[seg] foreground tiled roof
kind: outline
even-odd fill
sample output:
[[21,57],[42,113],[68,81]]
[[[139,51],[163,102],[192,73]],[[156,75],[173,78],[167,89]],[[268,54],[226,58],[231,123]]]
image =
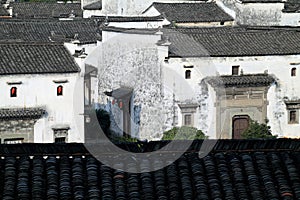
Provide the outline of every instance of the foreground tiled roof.
[[168,36],[171,43],[169,51],[171,57],[174,56],[188,57],[207,56],[253,56],[276,55],[285,55],[300,54],[300,33],[298,28],[279,28],[271,27],[267,28],[253,27],[220,27],[218,28],[192,28],[164,29],[165,36]]
[[101,33],[95,24],[92,20],[83,20],[85,19],[69,21],[51,20],[13,20],[9,19],[7,20],[0,20],[0,41],[13,41],[38,42],[52,42],[50,41],[59,42],[69,42],[77,38],[80,43],[95,43],[99,40],[101,40]]
[[45,2],[13,2],[8,6],[12,7],[13,11],[13,16],[19,18],[50,18],[67,17],[71,14],[74,14],[76,18],[77,17],[82,17],[81,3],[67,3]]
[[[55,144],[1,145],[0,150],[1,154],[0,167],[1,173],[0,198],[5,199],[125,199],[226,199],[234,200],[245,199],[300,199],[300,152],[298,140],[260,141],[237,141],[229,140],[217,142],[224,148],[216,148],[207,156],[200,160],[197,147],[201,142],[194,142],[194,151],[187,152],[176,161],[164,168],[153,172],[129,173],[113,169],[96,160],[93,156],[82,150],[82,144],[69,144],[61,145]],[[145,158],[144,162],[127,165],[120,154],[116,162],[120,166],[124,165],[125,169],[131,168],[150,169],[155,166],[160,166],[170,161],[158,159],[154,162],[148,162]],[[129,144],[124,146],[138,146]],[[253,148],[247,150],[246,146]],[[275,149],[280,146],[284,148]],[[153,148],[157,144],[152,144]]]
[[251,87],[264,86],[268,86],[275,82],[275,78],[273,76],[266,74],[247,74],[243,75],[228,75],[222,76],[210,77],[206,78],[206,81],[215,87]]
[[102,0],[99,1],[95,2],[94,2],[83,7],[85,8],[82,9],[87,10],[101,10],[102,8]]
[[64,46],[59,44],[45,44],[23,43],[0,43],[0,75],[17,74],[29,74],[52,73],[71,73],[78,72],[80,69],[73,58]]
[[6,108],[4,109],[0,109],[0,118],[1,120],[10,119],[31,119],[38,119],[42,117],[46,112],[44,109],[40,108]]
[[174,21],[179,23],[182,22],[218,22],[233,21],[233,18],[220,8],[217,4],[213,3],[153,3],[152,6],[153,6],[163,15],[171,22]]

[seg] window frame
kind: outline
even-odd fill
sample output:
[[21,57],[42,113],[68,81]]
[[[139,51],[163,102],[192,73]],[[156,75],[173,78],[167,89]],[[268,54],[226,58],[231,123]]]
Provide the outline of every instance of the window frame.
[[[290,109],[292,110],[288,110],[288,124],[299,124],[299,111],[295,109]],[[294,116],[293,118],[295,119],[292,119],[292,115],[293,116]],[[293,115],[291,114],[293,113]]]
[[291,77],[295,77],[297,74],[297,69],[295,67],[291,69]]
[[[15,87],[11,87],[10,90],[10,96],[11,98],[16,97],[17,97],[17,87],[13,86]],[[13,95],[12,90],[15,89],[15,93]]]
[[236,65],[232,66],[232,75],[239,75],[240,69],[240,65]]
[[[63,92],[64,94],[63,89],[65,88],[61,85],[60,85],[56,87],[56,92],[57,96],[63,96]],[[59,92],[59,88],[61,88],[61,92]]]
[[191,70],[185,70],[185,79],[191,79]]

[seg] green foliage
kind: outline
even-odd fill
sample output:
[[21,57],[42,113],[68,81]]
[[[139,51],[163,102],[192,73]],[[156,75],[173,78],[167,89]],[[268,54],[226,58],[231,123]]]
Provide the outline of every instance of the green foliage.
[[111,122],[110,120],[110,116],[108,112],[102,109],[98,109],[97,111],[96,109],[96,115],[101,128],[106,135],[111,141],[115,143],[130,142],[138,142],[138,140],[136,138],[126,137],[117,136],[115,133],[110,130],[110,126]]
[[[186,140],[203,139],[207,139],[208,137],[209,136],[205,136],[205,134],[200,130],[195,129],[197,128],[184,126],[182,127],[175,127],[170,130],[167,131],[163,133],[163,136],[162,140],[174,140],[172,139],[181,140]],[[176,135],[176,139],[175,137]]]
[[124,143],[129,142],[138,142],[138,139],[130,137],[125,137],[115,136],[114,134],[111,134],[107,135],[110,140],[114,143],[119,143],[126,142]]
[[248,129],[245,130],[242,134],[242,138],[245,139],[257,139],[261,138],[264,139],[268,139],[277,138],[277,136],[276,135],[272,135],[270,128],[271,127],[266,124],[261,124],[256,121],[251,120]]

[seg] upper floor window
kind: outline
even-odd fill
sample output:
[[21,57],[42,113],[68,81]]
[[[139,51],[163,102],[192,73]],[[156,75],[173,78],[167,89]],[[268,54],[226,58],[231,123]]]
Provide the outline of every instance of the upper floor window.
[[292,68],[291,71],[291,76],[296,76],[296,68]]
[[63,94],[63,85],[62,87],[61,85],[57,87],[57,96],[62,96]]
[[12,87],[10,90],[10,97],[17,97],[17,88],[16,87]]
[[232,66],[232,75],[238,75],[239,73],[239,67],[241,66],[236,65],[238,66]]
[[185,73],[185,79],[191,79],[191,70],[186,70]]
[[289,113],[289,124],[293,124],[298,123],[298,112],[295,110],[290,110]]

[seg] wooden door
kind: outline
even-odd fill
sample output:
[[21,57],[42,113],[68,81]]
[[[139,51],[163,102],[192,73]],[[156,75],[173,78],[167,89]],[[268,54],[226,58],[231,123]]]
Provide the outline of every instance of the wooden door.
[[233,129],[232,138],[235,139],[241,139],[241,134],[248,128],[249,124],[249,116],[245,116],[247,115],[243,116],[234,116],[233,119],[233,127],[232,131]]

